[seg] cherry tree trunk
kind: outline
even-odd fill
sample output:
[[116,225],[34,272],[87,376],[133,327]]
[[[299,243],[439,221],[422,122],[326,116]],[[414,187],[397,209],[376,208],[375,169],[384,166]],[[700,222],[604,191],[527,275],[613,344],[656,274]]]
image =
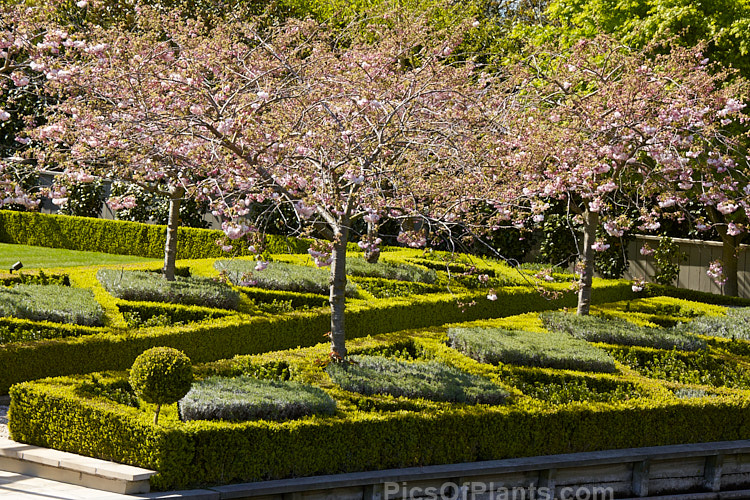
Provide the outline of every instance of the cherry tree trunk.
[[578,296],[577,315],[588,315],[590,310],[591,301],[592,285],[594,270],[595,251],[592,247],[596,239],[596,230],[599,223],[599,216],[598,212],[592,212],[587,210],[584,214],[584,222],[583,249],[581,255],[581,285]]
[[[373,249],[372,247],[368,247],[364,253],[364,257],[367,262],[374,264],[378,262],[380,254],[380,249],[378,248]],[[367,242],[373,242],[378,236],[378,229],[377,224],[368,221],[367,226]]]
[[330,286],[331,328],[331,350],[334,355],[342,359],[346,358],[347,352],[345,345],[345,293],[347,281],[346,274],[346,258],[348,230],[348,221],[342,221],[341,228],[335,235],[332,256]]
[[722,257],[723,271],[726,278],[726,282],[723,287],[723,294],[729,296],[738,296],[739,292],[738,285],[738,260],[739,242],[737,237],[724,234],[722,236]]
[[741,237],[729,235],[727,231],[726,220],[721,216],[716,208],[709,206],[707,212],[711,221],[716,225],[716,229],[720,236],[722,243],[722,263],[723,271],[726,281],[723,287],[723,294],[729,296],[738,296],[739,292],[738,283],[738,254]]
[[177,250],[177,237],[180,220],[179,211],[184,190],[181,188],[176,188],[170,192],[169,209],[165,247],[164,258],[163,276],[168,281],[175,281],[175,273]]

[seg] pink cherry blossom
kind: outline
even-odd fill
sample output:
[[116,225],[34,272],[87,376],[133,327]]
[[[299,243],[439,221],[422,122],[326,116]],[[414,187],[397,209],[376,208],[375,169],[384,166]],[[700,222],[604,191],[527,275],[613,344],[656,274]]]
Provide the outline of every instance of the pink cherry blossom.
[[594,251],[601,252],[605,251],[610,248],[610,245],[605,243],[602,241],[595,241],[591,246],[591,247]]

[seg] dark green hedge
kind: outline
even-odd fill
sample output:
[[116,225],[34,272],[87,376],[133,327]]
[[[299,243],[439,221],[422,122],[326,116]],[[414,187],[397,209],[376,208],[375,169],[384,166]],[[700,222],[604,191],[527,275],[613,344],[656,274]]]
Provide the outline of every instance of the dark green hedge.
[[252,287],[238,287],[238,289],[250,299],[254,300],[257,303],[272,303],[273,301],[282,302],[290,302],[293,308],[311,308],[326,307],[330,304],[328,297],[324,295],[308,293],[303,293],[265,289]]
[[55,284],[65,286],[70,286],[69,276],[66,274],[46,274],[42,269],[31,273],[25,273],[22,271],[17,274],[0,275],[0,284],[4,286],[10,286],[18,284],[38,284],[42,285]]
[[368,292],[377,298],[402,297],[420,294],[437,293],[445,291],[445,285],[440,285],[406,281],[400,281],[389,279],[365,277],[350,277],[349,278],[352,282],[356,283],[357,287]]
[[621,448],[746,439],[750,438],[750,401],[741,395],[677,400],[638,399],[613,403],[573,403],[556,407],[542,404],[510,407],[490,406],[461,406],[436,413],[403,411],[390,413],[353,412],[328,418],[316,417],[282,423],[259,421],[236,425],[218,422],[190,422],[162,427],[149,424],[149,418],[128,408],[75,396],[75,381],[67,379],[47,383],[31,382],[15,386],[11,393],[11,434],[17,441],[111,459],[159,471],[151,480],[153,489],[181,489],[206,485],[382,469]]
[[70,324],[54,323],[46,321],[34,321],[30,320],[4,317],[0,319],[0,349],[7,347],[1,345],[14,342],[28,342],[37,341],[45,339],[56,339],[70,337],[77,337],[105,332],[105,328],[84,326]]
[[185,323],[201,321],[223,317],[233,314],[229,311],[205,307],[163,303],[122,301],[117,304],[119,311],[125,314],[137,314],[141,321],[146,321],[156,316],[162,316],[168,318],[171,323]]
[[[4,211],[0,210],[0,242],[116,254],[136,255],[151,258],[163,258],[166,233],[166,226],[145,224],[132,222],[26,212]],[[184,228],[178,229],[178,259],[226,257],[231,254],[224,252],[215,244],[216,240],[224,236],[223,231],[192,228]],[[273,235],[266,235],[266,250],[271,253],[305,253],[309,244],[304,240]],[[247,244],[235,240],[233,253],[239,255],[247,255]]]
[[[330,330],[330,312],[319,310],[287,314],[271,318],[230,316],[210,322],[177,327],[148,329],[138,333],[110,333],[84,337],[5,346],[0,351],[0,394],[5,394],[12,384],[42,377],[128,368],[138,354],[151,347],[168,346],[184,351],[195,363],[228,358],[238,354],[252,354],[316,344],[325,341],[324,334]],[[521,287],[509,287],[497,290],[498,300],[494,302],[486,299],[484,292],[464,295],[438,294],[400,299],[381,300],[366,304],[351,302],[347,307],[346,323],[347,339],[410,329],[482,319],[503,317],[528,312],[576,306],[576,296],[567,293],[557,300],[549,300],[533,289]],[[628,281],[599,282],[592,296],[595,304],[634,298]]]

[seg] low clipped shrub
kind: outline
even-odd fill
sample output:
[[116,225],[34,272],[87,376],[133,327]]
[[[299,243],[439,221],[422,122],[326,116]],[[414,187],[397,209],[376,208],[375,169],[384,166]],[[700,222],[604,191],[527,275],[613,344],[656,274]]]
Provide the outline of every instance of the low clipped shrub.
[[[215,261],[214,267],[221,272],[225,272],[232,283],[239,286],[250,286],[274,290],[280,290],[303,293],[328,294],[330,287],[330,269],[298,265],[279,262],[269,262],[267,267],[261,271],[255,271],[256,261],[240,259]],[[351,297],[356,296],[357,286],[349,281],[346,286],[346,296]]]
[[188,306],[148,302],[144,303],[132,302],[121,302],[116,305],[130,328],[142,328],[154,326],[176,326],[194,322],[205,321],[227,316],[231,312],[197,306]]
[[0,318],[0,345],[9,343],[34,341],[50,339],[56,339],[89,335],[103,332],[103,328],[66,324],[54,324],[46,322],[41,322],[12,318]]
[[613,383],[611,387],[602,388],[583,378],[574,379],[542,380],[531,380],[524,377],[519,377],[513,381],[503,379],[530,397],[554,404],[565,404],[576,401],[599,402],[609,402],[628,400],[644,396],[633,384],[619,383]]
[[38,272],[29,274],[22,271],[17,274],[13,274],[5,275],[0,277],[0,283],[4,286],[9,286],[19,284],[27,284],[50,285],[52,284],[66,286],[70,286],[69,276],[66,274],[46,274],[41,268]]
[[351,278],[359,288],[371,294],[377,298],[406,297],[413,295],[444,292],[446,289],[446,285],[430,284],[407,281],[400,281],[381,278],[355,277]]
[[534,332],[518,330],[507,330],[499,328],[457,327],[448,329],[448,335],[453,347],[480,362],[494,364],[500,363],[585,371],[608,372],[616,372],[614,360],[605,352],[579,339],[574,338],[566,333],[554,331],[546,332]]
[[239,294],[225,284],[210,279],[193,277],[189,278],[178,277],[173,281],[167,281],[158,274],[140,271],[128,271],[108,269],[102,269],[97,272],[97,278],[104,288],[115,297],[125,300],[175,303],[186,305],[198,305],[226,309],[236,309],[239,303]]
[[118,404],[137,408],[140,406],[140,402],[128,380],[119,379],[111,380],[103,380],[96,374],[90,374],[90,380],[82,382],[75,392],[79,395],[93,397],[101,397]]
[[722,386],[745,389],[750,388],[750,374],[744,362],[740,362],[720,356],[716,356],[705,350],[694,353],[674,350],[656,350],[634,347],[613,347],[607,349],[616,359],[646,377],[684,384],[707,385],[718,387]]
[[434,270],[412,265],[394,263],[381,260],[376,263],[370,263],[362,258],[349,258],[346,263],[347,265],[347,275],[354,276],[376,278],[380,278],[392,280],[432,284],[437,281],[437,274]]
[[270,313],[275,309],[287,309],[285,304],[289,304],[293,310],[317,308],[329,306],[328,297],[313,293],[300,293],[287,291],[269,290],[258,288],[242,287],[238,287],[241,292],[252,302],[262,309],[267,305]]
[[193,385],[192,389],[179,401],[179,412],[181,420],[214,420],[241,421],[262,419],[279,421],[299,418],[310,415],[333,415],[336,410],[336,402],[323,390],[313,386],[296,382],[246,377],[229,378],[225,377],[209,377]]
[[168,347],[155,347],[145,351],[135,359],[130,371],[129,382],[136,395],[145,402],[157,405],[153,423],[158,423],[159,412],[162,405],[176,403],[190,391],[193,380],[192,366],[189,358],[179,350]]
[[445,260],[438,258],[408,258],[408,262],[423,266],[438,271],[446,271],[457,274],[472,273],[486,274],[490,277],[496,277],[495,270],[489,267],[481,265],[477,263],[461,262],[454,260]]
[[741,308],[729,308],[725,316],[705,316],[697,318],[690,322],[679,325],[676,330],[683,332],[689,332],[708,336],[721,337],[731,339],[735,339],[750,340],[750,307],[745,307]]
[[575,337],[592,342],[633,346],[649,347],[659,349],[676,349],[684,351],[696,351],[706,347],[705,342],[692,334],[674,330],[668,330],[638,326],[619,318],[609,317],[583,316],[562,312],[544,312],[540,316],[545,327],[551,331],[567,332]]
[[702,302],[707,304],[722,305],[738,307],[746,307],[750,306],[750,299],[746,298],[715,294],[709,292],[705,292],[683,288],[652,283],[648,283],[642,293],[642,296],[651,297],[667,296],[692,301]]
[[326,369],[332,380],[345,390],[366,395],[383,394],[413,398],[422,398],[435,401],[445,401],[475,404],[503,404],[508,396],[508,392],[488,379],[462,371],[435,361],[421,362],[409,362],[377,356],[350,356],[350,363],[330,363]]
[[47,321],[88,326],[102,326],[104,311],[90,290],[56,285],[29,285],[21,284],[10,288],[0,287],[0,316],[11,317],[36,321]]

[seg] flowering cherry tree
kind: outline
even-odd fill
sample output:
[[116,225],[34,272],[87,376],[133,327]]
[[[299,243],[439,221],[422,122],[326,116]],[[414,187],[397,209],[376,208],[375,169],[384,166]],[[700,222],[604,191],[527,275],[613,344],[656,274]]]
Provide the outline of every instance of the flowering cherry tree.
[[60,39],[65,35],[64,31],[47,22],[41,9],[20,4],[0,5],[0,207],[7,205],[22,205],[32,209],[39,204],[27,190],[33,170],[30,166],[32,162],[23,156],[31,140],[22,132],[25,127],[40,122],[42,110],[48,101],[41,90],[45,77],[34,70],[36,57],[48,57],[58,52]]
[[[741,245],[750,231],[750,222],[747,217],[750,212],[750,167],[746,153],[737,145],[744,137],[736,133],[737,127],[735,127],[735,134],[729,137],[718,136],[713,138],[713,145],[724,146],[711,148],[708,153],[700,156],[699,161],[686,177],[667,179],[662,188],[664,192],[663,198],[668,201],[674,200],[675,208],[679,213],[690,213],[686,207],[689,202],[701,206],[703,214],[690,221],[697,231],[707,231],[713,228],[718,234],[722,243],[722,260],[709,263],[707,274],[722,288],[725,295],[738,296],[738,254]],[[746,126],[747,119],[743,111],[745,105],[738,99],[728,99],[719,113],[722,123],[728,126],[738,121]]]
[[647,51],[631,51],[610,38],[602,36],[591,40],[583,40],[567,51],[539,50],[532,54],[514,72],[518,92],[516,122],[501,134],[501,171],[496,173],[504,182],[504,202],[497,203],[502,218],[520,220],[519,212],[538,221],[543,220],[552,199],[567,205],[570,216],[583,227],[583,241],[579,253],[579,277],[578,314],[589,314],[595,253],[607,249],[606,243],[597,239],[597,228],[601,227],[611,236],[620,236],[628,229],[651,231],[659,228],[658,218],[663,211],[680,203],[684,197],[676,192],[665,192],[665,180],[688,188],[699,165],[714,157],[713,149],[723,124],[737,115],[739,83],[722,87],[720,74],[712,74],[700,54],[693,50],[674,48],[666,55],[647,56]]
[[[194,153],[200,140],[178,122],[182,113],[166,102],[186,85],[177,72],[186,68],[175,68],[175,47],[161,41],[157,30],[143,32],[130,47],[125,41],[127,33],[97,29],[69,34],[61,31],[57,45],[60,49],[52,55],[39,54],[32,63],[32,69],[47,77],[47,92],[64,97],[44,125],[30,131],[28,135],[37,142],[48,146],[37,154],[38,167],[60,171],[50,194],[53,202],[61,206],[67,202],[67,183],[89,182],[98,177],[133,183],[154,194],[165,197],[170,201],[163,272],[166,280],[174,280],[180,203],[189,196],[200,201],[217,191],[224,172]],[[134,207],[135,197],[112,197],[108,202],[113,210]]]
[[[66,65],[44,68],[53,85],[76,88],[73,97],[63,103],[50,123],[34,132],[37,139],[54,143],[71,176],[95,173],[161,187],[174,201],[188,195],[209,200],[216,213],[225,217],[224,230],[230,239],[242,238],[256,226],[247,217],[253,204],[265,202],[292,207],[297,219],[327,239],[311,248],[311,254],[319,265],[331,265],[332,356],[346,357],[344,323],[347,243],[354,220],[361,219],[375,226],[382,217],[400,218],[432,224],[453,225],[467,207],[466,187],[454,179],[471,183],[475,134],[486,114],[480,104],[482,88],[476,82],[472,63],[452,64],[453,53],[468,26],[460,24],[438,31],[423,19],[400,12],[385,15],[343,32],[312,21],[292,21],[280,28],[261,31],[246,23],[223,23],[209,30],[196,21],[183,21],[174,13],[161,14],[143,9],[135,31],[106,30],[92,33],[86,41],[70,43],[79,49]],[[402,233],[400,240],[414,246],[424,246],[428,236],[424,229]],[[378,239],[372,234],[359,243],[362,248],[377,253]]]

